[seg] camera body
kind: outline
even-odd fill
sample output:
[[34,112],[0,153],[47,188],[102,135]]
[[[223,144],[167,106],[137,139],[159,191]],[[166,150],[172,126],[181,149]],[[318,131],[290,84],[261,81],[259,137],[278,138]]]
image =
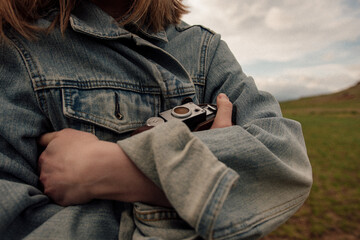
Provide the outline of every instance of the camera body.
[[215,117],[218,108],[214,105],[207,104],[197,105],[193,102],[189,102],[184,104],[177,106],[169,110],[159,113],[159,117],[150,118],[146,121],[147,126],[155,126],[164,122],[172,120],[177,120],[182,121],[189,127],[191,131],[196,131],[201,129],[198,128],[205,128],[205,124],[207,126],[212,123],[212,122]]

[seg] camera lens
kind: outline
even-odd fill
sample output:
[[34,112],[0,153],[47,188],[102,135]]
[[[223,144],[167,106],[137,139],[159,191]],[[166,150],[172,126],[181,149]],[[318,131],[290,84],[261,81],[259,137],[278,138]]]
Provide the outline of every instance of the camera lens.
[[184,107],[176,107],[178,108],[174,108],[174,111],[175,113],[183,115],[188,113],[190,110],[188,108]]
[[183,118],[187,117],[191,115],[191,110],[188,108],[183,106],[180,106],[173,108],[171,113],[172,113],[173,116],[179,118]]

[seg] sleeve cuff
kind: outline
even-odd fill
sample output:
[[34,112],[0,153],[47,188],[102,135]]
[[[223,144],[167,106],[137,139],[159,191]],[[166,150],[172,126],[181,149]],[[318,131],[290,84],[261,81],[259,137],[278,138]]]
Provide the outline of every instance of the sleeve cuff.
[[143,173],[148,177],[164,191],[170,202],[181,217],[197,230],[200,235],[205,236],[211,233],[216,217],[220,210],[231,188],[238,176],[238,174],[219,161],[202,141],[191,133],[187,126],[181,122],[177,121],[171,121],[144,132],[124,140],[119,141],[118,144]]

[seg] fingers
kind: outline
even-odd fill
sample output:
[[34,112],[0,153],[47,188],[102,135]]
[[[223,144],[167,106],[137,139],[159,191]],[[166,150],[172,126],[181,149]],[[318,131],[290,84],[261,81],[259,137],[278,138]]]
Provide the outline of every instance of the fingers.
[[49,133],[43,134],[40,138],[38,142],[40,146],[45,147],[54,139],[56,138],[57,134],[57,132],[53,132]]
[[218,108],[216,116],[214,120],[214,122],[211,128],[213,129],[216,128],[222,128],[232,126],[232,111],[233,107],[232,104],[229,99],[225,94],[222,93],[218,95],[217,100],[217,108]]
[[86,140],[90,140],[97,139],[97,137],[93,134],[77,130],[68,128],[59,131],[43,134],[39,139],[38,144],[46,148],[48,144],[56,138],[62,139],[63,142],[74,141],[75,138],[77,140],[75,141]]

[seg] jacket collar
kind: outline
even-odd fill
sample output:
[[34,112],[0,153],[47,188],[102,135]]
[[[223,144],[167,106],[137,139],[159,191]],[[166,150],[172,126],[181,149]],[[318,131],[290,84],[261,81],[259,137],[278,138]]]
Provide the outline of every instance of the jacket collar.
[[[87,1],[80,1],[79,5],[75,9],[72,14],[70,18],[70,24],[74,31],[80,32],[94,37],[110,39],[115,39],[130,36],[131,33],[118,24],[114,19],[91,2]],[[167,36],[165,31],[161,31],[157,33],[152,32],[140,27],[141,28],[136,27],[137,33],[139,33],[146,38],[158,40],[165,42],[168,42]]]

